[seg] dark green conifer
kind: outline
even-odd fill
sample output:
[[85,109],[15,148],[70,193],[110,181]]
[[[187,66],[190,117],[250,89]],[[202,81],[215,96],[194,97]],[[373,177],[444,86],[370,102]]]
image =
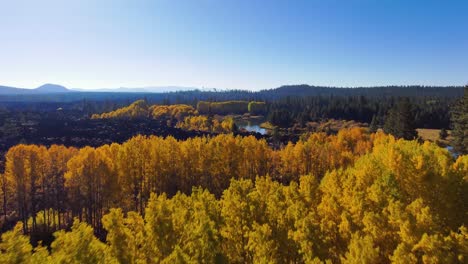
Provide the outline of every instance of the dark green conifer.
[[468,154],[468,84],[464,89],[464,96],[457,103],[452,110],[451,117],[452,124],[453,128],[452,135],[453,138],[451,144],[456,152],[460,154]]
[[385,133],[390,134],[398,138],[402,138],[407,140],[411,140],[417,138],[417,132],[414,126],[414,117],[411,104],[408,98],[401,98],[397,103],[389,112],[385,118],[384,131]]

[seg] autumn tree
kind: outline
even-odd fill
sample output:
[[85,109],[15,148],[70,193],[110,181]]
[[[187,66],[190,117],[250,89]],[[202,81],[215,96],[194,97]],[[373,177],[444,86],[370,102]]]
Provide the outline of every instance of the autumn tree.
[[73,211],[73,215],[77,216],[81,219],[86,219],[86,221],[94,227],[99,229],[101,225],[100,220],[104,213],[104,208],[109,208],[116,203],[116,198],[119,192],[119,188],[114,165],[112,160],[108,157],[103,149],[96,149],[89,147],[85,147],[78,152],[67,164],[68,169],[65,175],[65,185],[68,190],[69,197],[71,205]]
[[118,263],[116,259],[111,254],[109,248],[95,237],[92,227],[91,227],[85,223],[81,223],[76,219],[69,233],[63,230],[62,230],[55,233],[55,239],[51,246],[51,258],[58,263]]
[[[56,146],[50,148],[21,145],[11,149],[7,155],[7,195],[23,212],[27,229],[20,224],[3,235],[0,245],[0,262],[5,263],[48,263],[56,261],[62,263],[264,263],[465,263],[467,254],[467,231],[465,222],[468,202],[468,156],[462,154],[455,160],[449,151],[429,142],[409,141],[379,132],[371,134],[361,128],[341,130],[336,136],[319,133],[304,135],[299,142],[288,144],[284,149],[272,150],[265,140],[229,135],[178,140],[171,137],[138,136],[122,144],[105,145],[97,148],[86,147],[79,150]],[[53,228],[57,216],[67,219],[67,212],[85,221],[76,220],[71,228],[56,232],[49,251],[40,243],[34,248],[24,234],[42,226]],[[62,172],[64,191],[69,199],[58,205],[54,202]]]
[[139,100],[137,101],[136,101],[130,105],[116,110],[111,112],[99,114],[93,114],[91,118],[94,119],[121,118],[121,119],[138,118],[145,118],[149,117],[149,107],[146,101],[144,100]]
[[25,231],[29,230],[28,222],[27,221],[29,216],[32,216],[32,223],[31,230],[35,232],[36,226],[36,215],[40,207],[41,196],[46,195],[48,190],[45,189],[45,182],[48,178],[47,172],[49,163],[47,161],[46,152],[46,148],[33,145],[17,145],[9,150],[6,156],[6,165],[5,172],[7,183],[12,189],[15,194],[15,199],[20,218],[23,222],[23,227]]

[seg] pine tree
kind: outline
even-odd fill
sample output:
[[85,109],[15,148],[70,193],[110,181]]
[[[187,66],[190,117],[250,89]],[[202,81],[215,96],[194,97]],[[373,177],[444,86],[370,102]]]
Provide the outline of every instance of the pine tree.
[[373,133],[377,132],[378,128],[378,123],[376,115],[373,115],[372,120],[369,127],[369,131],[372,133]]
[[468,154],[468,84],[464,90],[464,95],[462,99],[457,103],[453,109],[451,119],[453,127],[452,136],[453,136],[452,145],[456,151],[460,154]]
[[403,98],[391,109],[385,119],[384,130],[385,133],[390,134],[398,138],[402,138],[407,140],[411,140],[417,138],[417,132],[414,127],[414,119],[412,111],[412,107],[410,102],[408,98]]

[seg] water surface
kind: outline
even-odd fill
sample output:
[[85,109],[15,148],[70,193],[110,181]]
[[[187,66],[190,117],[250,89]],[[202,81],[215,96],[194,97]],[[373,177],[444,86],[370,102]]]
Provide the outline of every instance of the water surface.
[[263,135],[267,134],[267,129],[262,128],[261,129],[260,124],[265,121],[261,119],[249,120],[245,120],[242,119],[234,121],[239,129],[243,129],[242,128],[250,132],[254,132],[259,133]]

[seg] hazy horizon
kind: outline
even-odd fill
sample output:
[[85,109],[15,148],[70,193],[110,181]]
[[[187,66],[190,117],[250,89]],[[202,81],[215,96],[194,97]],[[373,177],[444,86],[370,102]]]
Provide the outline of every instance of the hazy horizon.
[[2,37],[0,44],[0,85],[27,88],[34,88],[46,83],[55,83],[70,88],[94,89],[128,87],[176,86],[206,88],[254,90],[268,89],[290,84],[307,84],[319,86],[361,87],[396,85],[460,86],[467,84],[468,60],[468,38],[465,17],[468,10],[468,3],[461,1],[444,2],[440,1],[298,1],[293,3],[281,1],[151,1],[147,0],[127,1],[81,1],[65,2],[56,0],[36,1],[19,0],[2,3],[0,14],[0,30]]
[[162,86],[151,86],[151,85],[139,87],[100,87],[96,88],[82,87],[68,87],[58,83],[53,83],[49,82],[43,84],[36,87],[22,87],[7,85],[0,83],[0,87],[9,87],[22,89],[33,90],[45,85],[62,86],[69,90],[76,91],[84,92],[89,91],[96,91],[100,92],[104,91],[108,91],[133,92],[131,91],[139,92],[158,92],[158,89],[161,89],[161,92],[176,91],[201,90],[208,90],[225,91],[234,90],[257,91],[267,90],[279,88],[289,86],[298,86],[305,85],[313,87],[338,88],[344,88],[342,89],[351,88],[349,89],[358,88],[365,88],[388,87],[412,87],[416,86],[427,87],[463,87],[467,85],[432,85],[410,84],[391,84],[383,85],[361,86],[342,86],[322,85],[308,84],[304,83],[300,84],[285,84],[275,87],[256,89],[227,88],[217,87],[207,87],[185,86],[172,85]]

